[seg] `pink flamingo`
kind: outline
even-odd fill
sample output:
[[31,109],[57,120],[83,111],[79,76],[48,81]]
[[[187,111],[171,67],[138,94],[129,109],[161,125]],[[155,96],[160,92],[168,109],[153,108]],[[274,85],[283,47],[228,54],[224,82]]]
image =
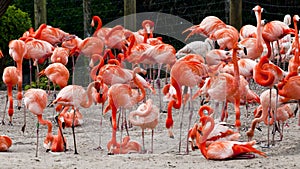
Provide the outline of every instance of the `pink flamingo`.
[[0,135],[0,152],[8,151],[8,150],[12,145],[13,142],[12,141],[10,137],[5,135]]
[[[67,86],[69,78],[69,72],[68,70],[63,64],[59,63],[52,63],[45,68],[47,69],[42,70],[39,74],[39,76],[46,75],[49,80],[53,83],[54,87],[54,98],[56,98],[56,85],[58,85],[61,89]],[[50,91],[50,87],[49,85],[49,89]]]
[[[60,90],[60,91],[57,96],[57,97],[50,105],[56,104],[61,106],[65,106],[65,107],[61,113],[64,114],[64,112],[68,110],[69,106],[70,107],[75,110],[74,113],[80,108],[79,107],[87,108],[91,106],[93,100],[92,99],[92,88],[93,88],[98,85],[99,82],[95,81],[88,85],[87,90],[85,90],[82,86],[76,85],[69,85]],[[74,114],[73,119],[72,126],[72,130],[74,142],[75,154],[78,154],[76,146],[74,127],[75,114]]]
[[186,40],[190,37],[195,34],[199,34],[208,37],[213,33],[218,30],[226,27],[226,24],[221,20],[218,17],[214,16],[208,16],[204,18],[199,25],[195,25],[189,28],[182,32],[184,33],[188,31],[191,31],[187,36]]
[[250,154],[247,154],[252,152],[260,155],[264,157],[266,157],[265,153],[261,152],[252,146],[257,142],[255,141],[246,142],[230,141],[218,141],[214,142],[207,146],[207,141],[209,134],[213,131],[215,124],[214,119],[209,116],[205,116],[200,118],[200,123],[201,121],[202,126],[199,126],[196,133],[196,141],[197,145],[200,149],[201,152],[206,159],[215,160],[222,160],[232,158],[253,158],[254,156]]
[[38,146],[39,142],[38,141],[39,127],[39,123],[43,125],[47,125],[48,126],[48,130],[47,135],[44,141],[45,144],[49,143],[49,141],[53,139],[52,130],[52,123],[48,120],[44,120],[42,116],[43,112],[47,105],[47,95],[45,91],[41,89],[30,89],[26,91],[24,95],[24,102],[26,109],[27,109],[35,115],[37,116],[39,122],[37,125],[37,138],[36,155],[37,158],[38,154]]
[[51,63],[63,63],[61,64],[66,65],[68,63],[68,59],[70,51],[68,48],[60,47],[56,47],[53,52],[50,59],[51,59]]
[[263,13],[263,8],[262,8],[258,5],[251,9],[255,12],[257,23],[256,30],[255,32],[256,36],[254,37],[245,38],[239,42],[241,44],[246,47],[247,51],[247,55],[246,57],[251,59],[254,60],[261,57],[261,55],[263,51],[262,32],[262,28],[263,30],[264,22],[262,25],[261,16],[262,11]]
[[144,139],[144,130],[148,128],[152,130],[151,145],[151,151],[149,152],[153,153],[153,143],[154,129],[158,124],[159,112],[158,108],[154,105],[152,100],[150,99],[149,99],[145,102],[147,103],[142,103],[137,109],[137,110],[130,112],[129,117],[128,116],[130,123],[131,121],[132,125],[141,127],[142,131],[142,140],[143,150],[145,150]]
[[220,49],[228,49],[228,50],[232,49],[235,43],[238,42],[239,38],[238,32],[233,26],[227,25],[225,26],[227,27],[217,30],[210,35],[209,38],[215,41],[220,47]]
[[117,109],[120,108],[126,108],[124,109],[131,107],[137,103],[141,102],[144,98],[146,93],[144,88],[141,83],[136,77],[136,69],[133,73],[133,79],[136,85],[140,88],[141,92],[141,94],[140,94],[135,90],[131,88],[128,84],[115,84],[110,87],[108,91],[108,104],[102,113],[107,114],[105,113],[112,109],[112,137],[110,142],[108,142],[112,145],[108,147],[109,152],[112,152],[115,147],[119,147],[118,146],[116,139],[117,124],[116,119]]
[[6,84],[7,88],[7,95],[8,99],[7,98],[5,106],[4,115],[2,120],[2,124],[6,124],[4,122],[6,108],[7,102],[9,99],[9,105],[8,114],[10,118],[9,121],[9,125],[12,125],[12,117],[14,112],[13,103],[13,93],[12,91],[14,86],[17,85],[20,80],[19,73],[19,72],[16,67],[12,66],[9,66],[4,69],[2,79],[5,84]]
[[[224,125],[220,123],[217,123],[214,128],[212,132],[209,135],[207,139],[207,145],[208,145],[215,141],[226,140],[228,140],[235,141],[239,139],[240,135],[238,132],[235,132],[227,126]],[[193,152],[195,149],[195,144],[194,142],[196,138],[196,134],[198,127],[198,123],[196,123],[193,128],[192,127],[189,131],[189,141],[191,144],[191,145]],[[206,111],[208,115],[212,115],[214,112],[214,111],[211,107],[207,105],[204,105],[200,107],[198,111],[198,116],[199,114],[200,118],[205,116],[204,111]]]
[[100,38],[104,43],[106,35],[110,32],[112,28],[110,28],[102,27],[102,21],[100,17],[98,16],[94,16],[92,17],[91,26],[93,27],[95,26],[95,22],[97,22],[97,27],[94,33],[93,34],[94,37],[97,37]]
[[[122,141],[121,143],[114,143],[112,140],[108,142],[107,147],[108,150],[112,150],[107,154],[111,155],[116,154],[124,154],[133,153],[137,153],[141,152],[141,148],[140,144],[136,141],[131,141],[129,136],[125,136]],[[113,146],[113,150],[112,148]]]
[[21,107],[22,93],[22,84],[23,78],[22,73],[23,75],[22,67],[23,59],[25,56],[27,52],[27,49],[25,45],[24,41],[20,40],[13,40],[9,42],[9,53],[10,55],[17,64],[17,68],[19,73],[18,76],[19,76],[18,87],[18,92],[17,96],[18,102],[18,109],[22,108]]

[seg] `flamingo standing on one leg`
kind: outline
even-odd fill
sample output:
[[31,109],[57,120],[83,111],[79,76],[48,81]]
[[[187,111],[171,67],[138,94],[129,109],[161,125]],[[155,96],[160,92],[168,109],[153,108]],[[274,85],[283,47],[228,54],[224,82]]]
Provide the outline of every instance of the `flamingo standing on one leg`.
[[[46,125],[48,126],[48,130],[47,135],[44,141],[45,145],[46,144],[53,139],[52,130],[52,123],[48,120],[44,120],[42,116],[43,112],[47,105],[47,95],[45,91],[41,89],[30,89],[26,91],[24,95],[24,102],[26,109],[27,109],[31,112],[37,116],[39,123],[43,124],[41,125]],[[38,155],[38,144],[39,124],[37,124],[37,139],[36,154],[36,158]]]
[[200,149],[201,152],[206,159],[217,160],[222,160],[232,158],[253,158],[254,156],[250,154],[247,154],[252,152],[260,155],[264,157],[266,157],[265,153],[260,151],[253,147],[253,145],[257,142],[255,141],[246,142],[230,141],[218,141],[214,142],[207,146],[207,139],[209,135],[213,130],[215,125],[214,119],[209,116],[205,116],[200,118],[200,123],[201,121],[202,126],[199,126],[196,133],[196,141],[197,145]]
[[57,97],[50,105],[56,104],[61,106],[65,106],[68,108],[64,108],[62,113],[64,114],[64,111],[67,111],[69,107],[71,107],[75,110],[74,113],[72,125],[72,128],[74,143],[75,154],[78,154],[76,146],[75,134],[74,127],[75,127],[74,123],[75,117],[75,113],[79,108],[80,107],[87,108],[91,106],[93,100],[92,99],[92,88],[93,88],[98,85],[99,82],[95,81],[88,85],[87,90],[85,90],[82,86],[74,85],[69,85],[60,90],[60,91],[57,96]]
[[[5,84],[6,84],[7,88],[7,94],[8,98],[7,102],[9,99],[9,105],[8,114],[10,118],[9,121],[9,125],[12,125],[12,117],[14,112],[13,103],[13,95],[12,90],[15,85],[17,85],[20,80],[19,73],[18,69],[16,67],[12,66],[9,66],[4,69],[2,79]],[[2,121],[2,124],[6,124],[4,122],[5,115],[5,111],[4,114]],[[7,101],[6,103],[5,107],[6,109]],[[3,110],[6,111],[6,110],[7,109]]]
[[142,139],[143,151],[145,151],[144,138],[144,131],[147,127],[148,128],[152,130],[151,149],[151,153],[153,153],[153,142],[154,128],[157,126],[159,117],[159,112],[158,108],[154,105],[153,106],[153,101],[150,99],[149,98],[146,102],[146,103],[141,104],[137,109],[137,110],[130,112],[129,117],[129,121],[135,126],[140,126],[142,129]]
[[18,92],[17,96],[18,102],[18,109],[22,108],[21,107],[22,93],[22,82],[23,78],[22,75],[23,73],[22,68],[23,58],[26,54],[27,53],[27,49],[25,45],[25,42],[21,40],[13,40],[9,42],[9,53],[10,55],[17,64],[17,68],[19,72]]

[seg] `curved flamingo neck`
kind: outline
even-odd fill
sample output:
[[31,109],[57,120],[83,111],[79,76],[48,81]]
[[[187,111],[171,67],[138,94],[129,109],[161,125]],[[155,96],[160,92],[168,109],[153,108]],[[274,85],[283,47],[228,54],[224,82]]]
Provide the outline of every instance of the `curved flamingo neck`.
[[267,56],[263,56],[260,60],[259,62],[256,66],[256,70],[257,72],[255,74],[254,79],[256,82],[257,83],[262,86],[270,86],[274,83],[275,77],[270,71],[266,70],[263,69],[264,64],[269,64],[269,60]]
[[238,89],[240,81],[240,76],[238,62],[237,53],[237,49],[235,48],[233,48],[232,59],[232,60],[234,67],[234,74],[235,82],[234,80],[235,87],[237,87]]
[[136,39],[134,35],[132,35],[134,34],[130,35],[129,39],[130,43],[128,49],[127,48],[125,59],[127,55],[128,57],[131,53],[131,51],[133,47],[136,42]]
[[137,103],[142,101],[145,97],[146,93],[145,89],[142,84],[138,79],[136,76],[137,70],[138,69],[134,69],[133,74],[133,80],[134,82],[138,87],[141,91],[141,95],[137,95],[139,96],[136,98]]
[[205,116],[204,112],[205,110],[209,113],[207,114],[210,115],[213,113],[213,109],[209,106],[207,105],[203,105],[203,107],[202,105],[198,111],[198,115],[199,113],[200,118]]
[[94,22],[95,20],[98,24],[96,29],[95,32],[101,29],[102,27],[102,21],[100,17],[98,16],[93,16],[92,21],[92,26],[94,26]]
[[85,102],[82,103],[84,104],[80,104],[81,106],[85,108],[89,108],[91,105],[93,101],[92,94],[92,89],[95,85],[95,83],[100,83],[96,81],[93,82],[88,85],[86,93],[87,93],[88,100]]
[[91,73],[90,71],[90,76],[92,80],[96,80],[97,79],[97,75],[99,71],[104,64],[104,61],[102,57],[100,57],[99,60],[100,60],[99,64],[92,68]]
[[208,158],[207,153],[207,151],[206,142],[209,135],[213,130],[215,125],[214,120],[212,117],[208,116],[203,116],[205,117],[201,117],[200,120],[203,126],[206,126],[207,123],[211,123],[210,124],[209,128],[204,130],[203,132],[202,130],[203,134],[200,139],[199,141],[198,139],[198,144],[200,144],[200,148],[201,152],[204,156],[206,158]]
[[48,126],[48,130],[46,139],[48,140],[52,140],[53,139],[52,130],[52,123],[50,121],[46,120],[43,119],[42,114],[38,114],[37,116],[39,123],[41,123],[43,125],[47,125]]

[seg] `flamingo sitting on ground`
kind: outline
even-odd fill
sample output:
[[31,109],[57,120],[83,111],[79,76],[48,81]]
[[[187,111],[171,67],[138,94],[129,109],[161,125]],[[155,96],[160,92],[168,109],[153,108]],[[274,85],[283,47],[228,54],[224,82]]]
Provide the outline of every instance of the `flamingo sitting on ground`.
[[0,135],[0,152],[8,151],[8,150],[12,145],[13,142],[12,141],[10,137],[5,135]]
[[[49,143],[53,139],[52,130],[52,123],[48,120],[44,120],[42,116],[43,112],[47,105],[47,95],[45,91],[41,89],[30,89],[26,91],[24,95],[24,102],[26,109],[27,109],[31,112],[37,116],[39,123],[43,124],[41,125],[46,125],[48,126],[48,130],[47,135],[44,141],[45,144]],[[38,144],[39,144],[38,140],[39,136],[38,137],[39,131],[39,124],[37,124],[37,139],[36,154],[36,158],[38,155]]]
[[264,157],[266,157],[265,153],[253,147],[256,143],[256,141],[245,142],[233,141],[218,141],[214,142],[207,146],[207,139],[209,135],[213,130],[215,125],[214,119],[209,116],[205,116],[200,118],[200,121],[202,125],[199,126],[196,133],[196,142],[198,147],[199,147],[201,152],[206,159],[213,160],[222,160],[232,158],[253,158],[256,156],[247,153],[255,153],[260,155]]
[[[207,141],[207,145],[208,145],[215,141],[220,141],[220,140],[224,141],[225,140],[236,141],[240,138],[240,134],[237,132],[235,132],[227,126],[224,125],[220,123],[217,123],[214,128],[212,132],[208,135]],[[191,143],[191,147],[194,152],[195,148],[195,145],[196,133],[199,125],[200,124],[196,123],[193,128],[192,127],[189,131],[189,142]],[[211,115],[215,112],[214,111],[211,107],[207,105],[204,105],[200,107],[198,111],[198,116],[199,114],[200,118],[205,116],[204,111],[206,111],[208,115],[212,116]]]
[[[108,142],[107,147],[108,150],[112,150],[107,154],[111,155],[116,154],[121,154],[138,153],[142,151],[141,147],[139,143],[135,141],[131,141],[129,136],[125,136],[122,141],[121,143],[114,143],[112,140]],[[112,149],[111,148],[111,147],[115,147]]]
[[137,109],[137,110],[130,112],[129,116],[129,120],[132,124],[132,125],[141,127],[142,131],[142,139],[143,151],[145,150],[144,139],[144,130],[148,128],[152,130],[151,149],[151,153],[153,153],[153,142],[154,128],[157,126],[159,117],[159,111],[157,107],[157,106],[154,105],[152,100],[150,99],[149,99],[145,102],[147,103],[142,103]]

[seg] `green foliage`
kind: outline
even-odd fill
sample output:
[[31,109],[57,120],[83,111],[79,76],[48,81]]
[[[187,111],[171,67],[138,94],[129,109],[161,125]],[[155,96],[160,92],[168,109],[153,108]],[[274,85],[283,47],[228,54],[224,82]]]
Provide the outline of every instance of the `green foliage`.
[[[43,76],[39,78],[39,82],[35,81],[31,82],[31,85],[27,84],[29,85],[25,85],[24,89],[25,91],[31,88],[39,88],[44,90],[48,90],[49,89],[48,84],[48,78],[44,76]],[[54,88],[53,84],[51,82],[50,84],[50,90],[53,90]],[[57,87],[56,85],[56,89],[59,89],[58,85]]]
[[1,36],[0,47],[3,51],[7,51],[8,49],[8,44],[10,40],[17,39],[22,36],[24,32],[28,30],[32,26],[30,18],[28,14],[29,13],[24,12],[13,5],[9,6],[6,12],[0,19],[0,28]]

